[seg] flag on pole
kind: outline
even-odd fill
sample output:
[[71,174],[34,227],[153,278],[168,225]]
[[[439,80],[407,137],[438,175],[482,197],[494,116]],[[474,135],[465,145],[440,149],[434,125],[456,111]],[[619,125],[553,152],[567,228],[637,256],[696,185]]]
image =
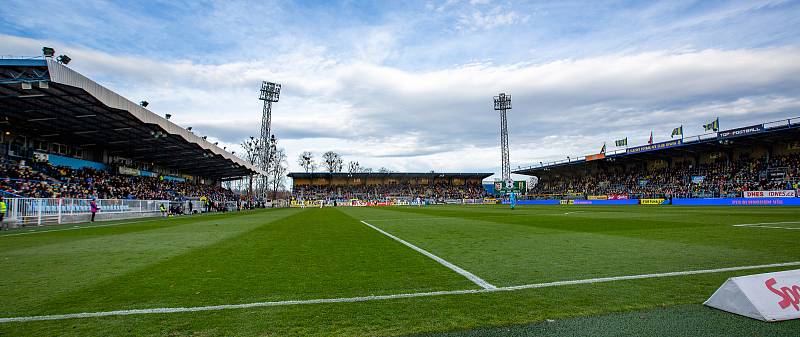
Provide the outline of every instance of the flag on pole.
[[627,146],[627,136],[626,138],[618,140],[615,141],[615,146],[619,147],[626,146]]
[[606,152],[606,145],[605,142],[600,151],[600,153],[605,154]]
[[681,126],[672,130],[671,137],[672,138],[675,136],[679,136],[683,137],[683,131],[682,126]]
[[653,144],[653,133],[651,130],[651,134],[650,137],[648,141],[648,144]]
[[709,131],[711,130],[715,131],[715,132],[719,130],[719,118],[716,118],[713,122],[703,125],[705,131]]

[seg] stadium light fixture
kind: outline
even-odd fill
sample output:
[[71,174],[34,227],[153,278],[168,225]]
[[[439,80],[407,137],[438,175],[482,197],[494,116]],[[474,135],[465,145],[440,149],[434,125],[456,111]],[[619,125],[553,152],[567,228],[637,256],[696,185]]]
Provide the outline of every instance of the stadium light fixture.
[[147,107],[149,104],[150,103],[144,100],[141,100],[139,104],[143,107]]
[[53,48],[49,47],[43,47],[42,50],[44,57],[48,57],[50,58],[54,56],[55,52],[55,51]]
[[57,57],[57,61],[62,64],[65,65],[67,65],[71,60],[71,58],[69,56],[65,55],[61,55]]
[[187,131],[191,131],[192,129],[192,128],[190,125],[188,128],[187,126]]
[[165,119],[169,120],[172,116],[171,114],[165,114]]
[[202,136],[203,141],[204,140],[207,140],[207,136]]
[[494,110],[499,111],[500,113],[501,156],[501,179],[507,184],[513,184],[510,175],[510,168],[509,151],[508,140],[507,117],[507,110],[512,109],[511,100],[511,95],[507,95],[503,92],[498,95],[493,97],[494,106]]

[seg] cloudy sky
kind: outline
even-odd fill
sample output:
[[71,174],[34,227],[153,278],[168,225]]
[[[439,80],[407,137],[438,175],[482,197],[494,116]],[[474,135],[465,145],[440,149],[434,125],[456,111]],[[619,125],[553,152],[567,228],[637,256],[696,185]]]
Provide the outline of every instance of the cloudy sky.
[[290,155],[291,170],[299,170],[295,157],[304,150],[320,153],[331,149],[368,167],[407,171],[499,171],[499,117],[492,109],[492,96],[502,91],[513,95],[513,108],[509,113],[510,148],[512,167],[598,152],[603,143],[628,137],[630,146],[645,143],[652,130],[656,141],[667,140],[671,129],[682,124],[687,135],[702,134],[701,125],[719,116],[724,129],[800,115],[800,2],[796,1],[519,1],[317,1],[187,1],[122,2],[5,0],[0,8],[0,55],[37,55],[45,44],[73,57],[69,66],[134,101],[147,100],[154,113],[172,113],[174,121],[231,146],[260,131],[261,103],[257,98],[261,80],[283,83],[282,96],[273,109],[274,132]]

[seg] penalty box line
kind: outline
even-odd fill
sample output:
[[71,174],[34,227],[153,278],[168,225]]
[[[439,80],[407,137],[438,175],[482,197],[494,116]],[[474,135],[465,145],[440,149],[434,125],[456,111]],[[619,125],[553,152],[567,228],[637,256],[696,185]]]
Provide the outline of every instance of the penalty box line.
[[43,321],[88,318],[150,314],[180,313],[268,307],[314,304],[348,303],[410,298],[501,292],[572,285],[600,283],[616,281],[682,276],[768,268],[795,266],[800,265],[800,261],[792,262],[699,270],[622,276],[551,282],[494,288],[411,293],[340,298],[277,301],[191,307],[175,307],[108,311],[34,316],[10,317],[0,318],[0,323]]
[[775,226],[773,225],[794,224],[800,224],[800,221],[788,221],[784,222],[771,222],[759,223],[745,224],[741,224],[731,225],[734,227],[760,228],[780,229],[795,230],[800,230],[800,227],[793,227]]
[[366,225],[384,235],[430,258],[448,268],[465,277],[477,285],[484,289],[494,289],[498,288],[479,277],[462,268],[443,259],[431,253],[408,242],[383,230],[363,220],[360,222]]

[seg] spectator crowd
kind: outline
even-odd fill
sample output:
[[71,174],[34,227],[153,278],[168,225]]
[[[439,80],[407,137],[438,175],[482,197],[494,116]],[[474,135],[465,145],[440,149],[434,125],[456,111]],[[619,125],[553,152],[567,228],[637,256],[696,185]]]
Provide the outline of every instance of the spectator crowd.
[[671,168],[649,169],[627,169],[616,167],[599,170],[587,174],[565,175],[548,175],[539,177],[539,183],[528,193],[534,197],[565,196],[584,197],[602,195],[622,195],[641,198],[663,198],[678,197],[682,198],[703,197],[741,197],[744,191],[769,190],[796,190],[800,165],[800,153],[766,158],[752,158],[742,157],[735,161],[721,161],[699,165],[677,164]]
[[488,196],[481,184],[475,184],[453,185],[441,182],[427,185],[402,183],[392,184],[357,185],[309,185],[295,186],[293,193],[295,197],[301,197],[307,200],[322,200],[329,199],[348,200],[352,199],[369,200],[385,200],[393,198],[417,198],[441,200],[450,199],[479,199]]
[[215,200],[234,200],[238,198],[234,193],[222,187],[163,179],[158,177],[131,176],[114,174],[104,170],[98,170],[90,168],[74,169],[66,167],[56,167],[46,163],[34,163],[29,166],[5,163],[0,165],[0,188],[6,196],[13,196],[43,198],[72,198],[87,199],[91,198],[110,199],[177,200],[175,199],[205,197]]

